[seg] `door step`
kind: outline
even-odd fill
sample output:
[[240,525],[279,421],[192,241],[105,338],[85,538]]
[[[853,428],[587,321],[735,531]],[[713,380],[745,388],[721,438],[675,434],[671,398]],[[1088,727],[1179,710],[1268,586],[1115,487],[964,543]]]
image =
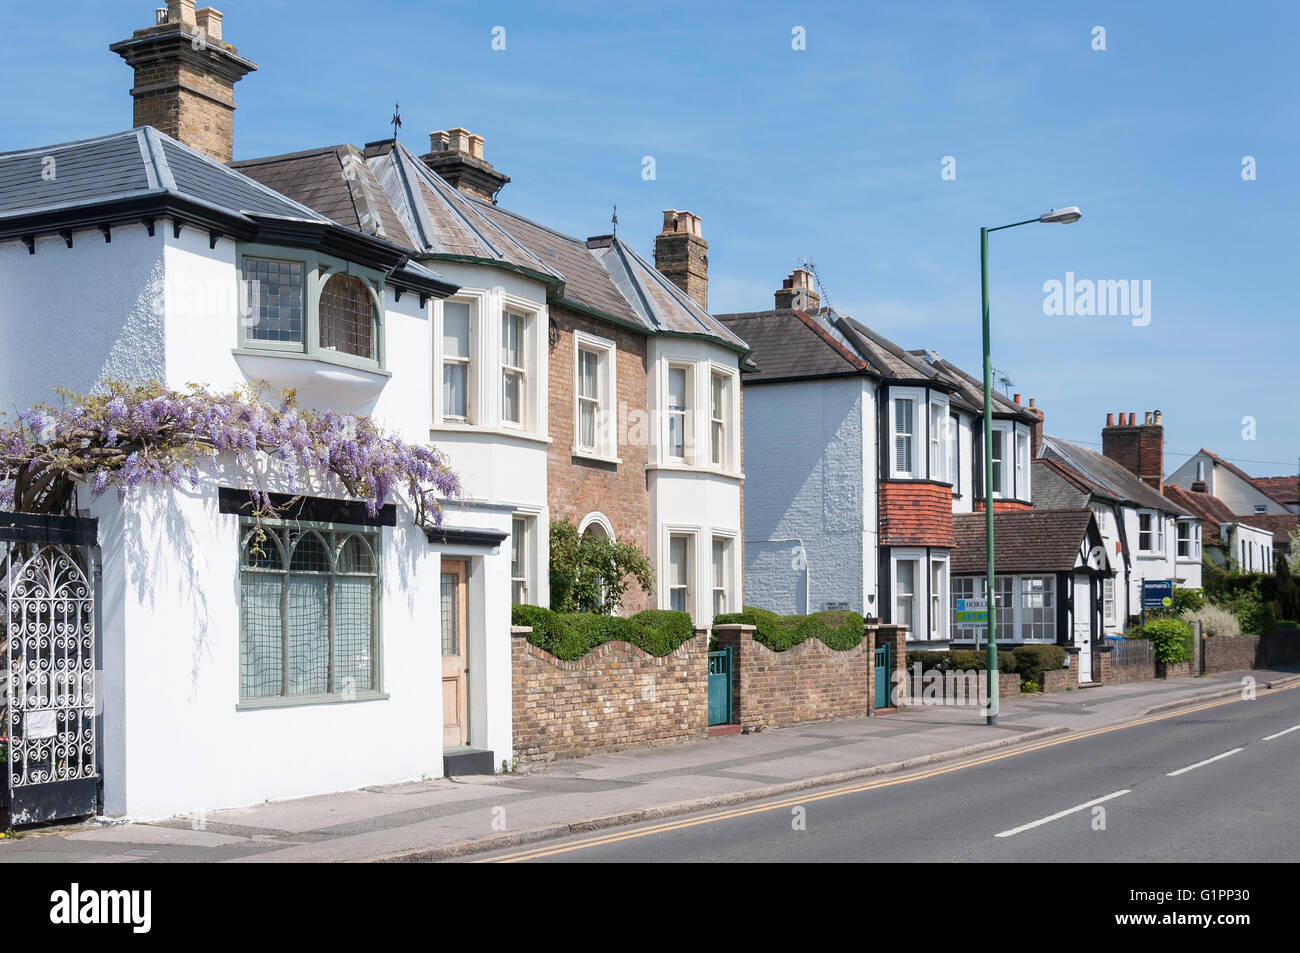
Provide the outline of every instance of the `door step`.
[[1089,682],[1082,682],[1078,683],[1078,688],[1083,689],[1101,687],[1104,683],[1100,681],[1093,681]]
[[716,737],[737,734],[742,732],[742,726],[735,724],[727,724],[725,725],[712,725],[708,727],[708,737]]
[[490,775],[495,773],[496,765],[493,752],[489,750],[466,748],[458,748],[445,753],[443,760],[444,769],[443,773],[444,777],[471,775]]
[[900,709],[891,706],[891,707],[874,708],[870,711],[872,715],[884,715],[897,713]]

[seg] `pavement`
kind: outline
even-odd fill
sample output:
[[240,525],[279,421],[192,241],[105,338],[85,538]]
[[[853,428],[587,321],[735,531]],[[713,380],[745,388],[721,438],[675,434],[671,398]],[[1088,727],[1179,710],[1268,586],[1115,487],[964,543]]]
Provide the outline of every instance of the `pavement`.
[[1239,697],[1247,675],[1261,689],[1300,683],[1300,667],[1106,686],[1004,700],[997,726],[986,726],[979,707],[918,705],[893,714],[820,723],[553,763],[525,773],[408,782],[143,823],[96,821],[31,829],[0,839],[0,862],[54,862],[58,863],[438,861],[458,858],[731,805],[747,804],[818,787],[902,772],[1072,733],[1083,733],[1216,698]]

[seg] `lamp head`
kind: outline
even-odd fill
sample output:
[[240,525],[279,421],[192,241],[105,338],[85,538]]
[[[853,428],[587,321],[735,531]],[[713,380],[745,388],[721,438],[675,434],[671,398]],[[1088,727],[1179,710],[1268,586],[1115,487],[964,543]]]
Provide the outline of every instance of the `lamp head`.
[[1046,223],[1051,223],[1070,224],[1078,221],[1081,217],[1081,210],[1076,206],[1069,206],[1058,209],[1054,209],[1040,216],[1039,222]]

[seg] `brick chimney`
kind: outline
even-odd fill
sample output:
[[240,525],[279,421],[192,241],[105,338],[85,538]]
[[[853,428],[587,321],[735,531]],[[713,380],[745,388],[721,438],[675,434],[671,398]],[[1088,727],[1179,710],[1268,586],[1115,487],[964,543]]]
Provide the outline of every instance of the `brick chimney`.
[[460,126],[448,130],[430,132],[430,152],[420,157],[423,162],[452,186],[474,197],[496,204],[496,195],[510,181],[510,177],[499,172],[483,158],[483,137],[473,134]]
[[655,238],[654,253],[656,269],[686,293],[704,310],[708,310],[708,242],[702,238],[700,217],[689,211],[664,210],[663,230]]
[[1144,482],[1159,492],[1163,492],[1163,434],[1162,415],[1160,411],[1147,411],[1142,424],[1137,424],[1135,414],[1119,414],[1119,424],[1111,424],[1108,414],[1108,424],[1102,431],[1103,454],[1133,472]]
[[814,288],[810,273],[802,268],[796,268],[783,282],[783,287],[775,292],[775,309],[793,309],[811,313],[820,310],[820,297]]
[[233,158],[233,85],[258,66],[236,54],[235,48],[222,39],[222,14],[209,6],[195,11],[194,0],[168,0],[166,8],[155,11],[155,25],[134,31],[131,38],[110,45],[110,50],[120,55],[135,72],[133,121],[135,127],[148,125],[224,163]]
[[1030,398],[1027,410],[1037,418],[1037,422],[1031,425],[1031,459],[1036,459],[1039,455],[1043,437],[1045,416],[1042,410],[1036,406],[1035,398]]

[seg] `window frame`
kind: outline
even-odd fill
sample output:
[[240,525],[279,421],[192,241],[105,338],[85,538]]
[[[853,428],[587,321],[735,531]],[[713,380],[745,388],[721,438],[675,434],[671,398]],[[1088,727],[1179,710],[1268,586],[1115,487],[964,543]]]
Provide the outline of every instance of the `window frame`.
[[[694,619],[695,602],[694,597],[696,586],[694,585],[696,532],[690,531],[669,529],[667,533],[667,548],[664,568],[670,570],[664,574],[669,583],[664,586],[665,608],[675,611],[683,611]],[[684,541],[685,566],[684,571],[685,582],[681,583],[676,582],[671,572],[673,565],[672,543],[678,538]],[[673,593],[678,590],[684,590],[684,609],[673,609]]]
[[[719,614],[737,611],[733,603],[734,579],[734,556],[736,537],[730,534],[713,532],[711,537],[710,556],[710,569],[712,577],[711,593],[712,597],[711,607],[713,611],[711,617]],[[719,543],[723,543],[722,586],[718,584],[717,566],[713,562],[714,550]],[[717,598],[720,591],[723,597],[723,607],[718,609]]]
[[[386,372],[386,337],[385,276],[382,272],[310,250],[250,243],[238,246],[236,257],[236,285],[237,353],[303,358],[369,371]],[[297,263],[303,265],[303,340],[299,342],[263,341],[250,336],[246,272],[248,259],[271,260]],[[369,294],[374,310],[374,344],[375,358],[371,359],[320,347],[320,299],[328,279],[338,274],[345,274],[360,280]]]
[[[442,422],[465,426],[474,426],[478,416],[477,386],[480,369],[476,359],[477,343],[480,339],[481,327],[482,298],[476,295],[459,294],[438,303],[438,322],[436,330],[437,351],[436,362],[440,372],[438,380],[437,416]],[[448,355],[446,349],[446,307],[448,303],[465,305],[468,311],[467,324],[466,356],[462,359],[458,356],[452,359],[452,363],[463,364],[466,368],[466,414],[462,416],[448,413],[445,392],[445,370],[448,363]]]
[[[535,518],[529,514],[516,512],[512,514],[511,533],[511,601],[516,604],[533,604],[528,602],[530,594],[532,574],[531,546],[532,524]],[[521,583],[523,588],[522,598],[516,598],[517,588]],[[519,558],[516,564],[516,552]]]
[[[498,351],[500,394],[499,392],[498,418],[502,427],[507,429],[528,430],[529,426],[531,400],[529,396],[529,337],[533,322],[530,315],[504,301],[501,308],[500,335]],[[518,319],[517,351],[521,363],[514,365],[506,363],[506,326],[511,319]],[[518,420],[509,419],[506,415],[506,391],[507,381],[512,375],[517,377]]]
[[[573,334],[574,358],[573,385],[573,438],[571,452],[576,456],[618,463],[617,444],[617,415],[614,402],[617,394],[617,345],[615,341],[575,329]],[[589,448],[582,445],[581,431],[582,421],[581,414],[583,398],[581,394],[581,356],[584,351],[597,356],[596,405],[594,427],[597,446]]]
[[[734,453],[733,448],[734,390],[735,372],[729,369],[720,368],[717,364],[711,364],[709,370],[709,395],[710,399],[709,430],[709,461],[711,466],[725,472],[732,472],[738,468],[733,463]],[[721,404],[721,417],[715,416],[714,397],[714,387],[720,381],[722,385]],[[721,427],[721,440],[716,444],[721,454],[721,459],[715,459],[715,431]]]
[[1116,624],[1116,612],[1117,608],[1116,595],[1117,588],[1115,575],[1110,575],[1102,578],[1103,623],[1111,625]]
[[928,479],[938,482],[949,482],[950,475],[948,463],[948,435],[945,428],[949,415],[949,400],[948,395],[930,390],[926,404],[926,474]]
[[[666,363],[664,383],[664,445],[664,458],[670,463],[681,465],[693,465],[695,458],[694,420],[695,394],[695,367],[692,362],[669,359]],[[672,376],[676,370],[683,373],[683,407],[674,410],[670,402]],[[674,454],[671,438],[673,417],[681,417],[682,453],[678,455]]]
[[[1146,509],[1137,511],[1138,543],[1137,550],[1140,555],[1155,556],[1165,556],[1164,525],[1164,516],[1158,511]],[[1143,535],[1142,522],[1144,517],[1149,518],[1151,528],[1144,533],[1151,537],[1152,547],[1144,547],[1142,541]]]
[[915,564],[912,580],[912,590],[909,594],[912,601],[911,625],[905,627],[911,639],[917,641],[929,641],[928,637],[918,637],[919,609],[927,605],[925,588],[928,584],[928,574],[920,571],[926,564],[925,551],[921,549],[899,549],[891,550],[890,559],[890,619],[893,624],[902,625],[902,614],[900,610],[899,567],[900,563],[909,562]]
[[[929,560],[929,569],[927,581],[928,592],[927,596],[930,609],[930,640],[935,641],[949,640],[951,636],[952,579],[950,573],[949,560],[946,555],[936,555],[932,553]],[[936,578],[940,585],[936,586]]]
[[[237,676],[237,710],[245,710],[381,700],[389,697],[383,687],[383,574],[384,533],[380,526],[266,518],[241,517],[238,523],[238,541],[235,566],[239,592],[237,604],[240,670]],[[289,608],[288,581],[291,577],[291,551],[275,541],[281,557],[281,569],[262,569],[245,566],[245,550],[258,525],[277,530],[281,536],[286,532],[317,535],[324,541],[332,541],[329,547],[331,561],[326,612],[335,607],[335,583],[338,578],[365,578],[371,580],[370,617],[370,664],[371,688],[348,691],[328,690],[322,693],[284,694],[289,661],[281,649],[281,695],[245,696],[242,670],[245,644],[244,587],[245,574],[276,576],[283,580],[281,590],[281,638],[283,647],[289,639],[286,629]],[[374,566],[373,573],[345,572],[338,570],[338,556],[351,536],[359,536],[368,545]],[[336,644],[334,636],[335,620],[331,613],[328,619],[327,644],[330,661],[326,679],[331,679]]]
[[[918,446],[926,448],[928,463],[928,440],[918,428],[918,419],[928,427],[929,413],[925,390],[921,388],[903,387],[896,388],[890,387],[887,406],[889,442],[888,472],[891,479],[922,479],[922,473],[919,464],[922,458],[917,454]],[[910,402],[910,431],[904,431],[899,428],[898,407],[901,402]],[[907,439],[909,461],[908,469],[899,466],[900,439]],[[926,407],[924,416],[918,413],[920,407]]]
[[961,478],[960,437],[961,428],[960,415],[956,412],[950,410],[947,419],[948,432],[947,436],[948,446],[948,482],[951,483],[954,495],[961,495]]

